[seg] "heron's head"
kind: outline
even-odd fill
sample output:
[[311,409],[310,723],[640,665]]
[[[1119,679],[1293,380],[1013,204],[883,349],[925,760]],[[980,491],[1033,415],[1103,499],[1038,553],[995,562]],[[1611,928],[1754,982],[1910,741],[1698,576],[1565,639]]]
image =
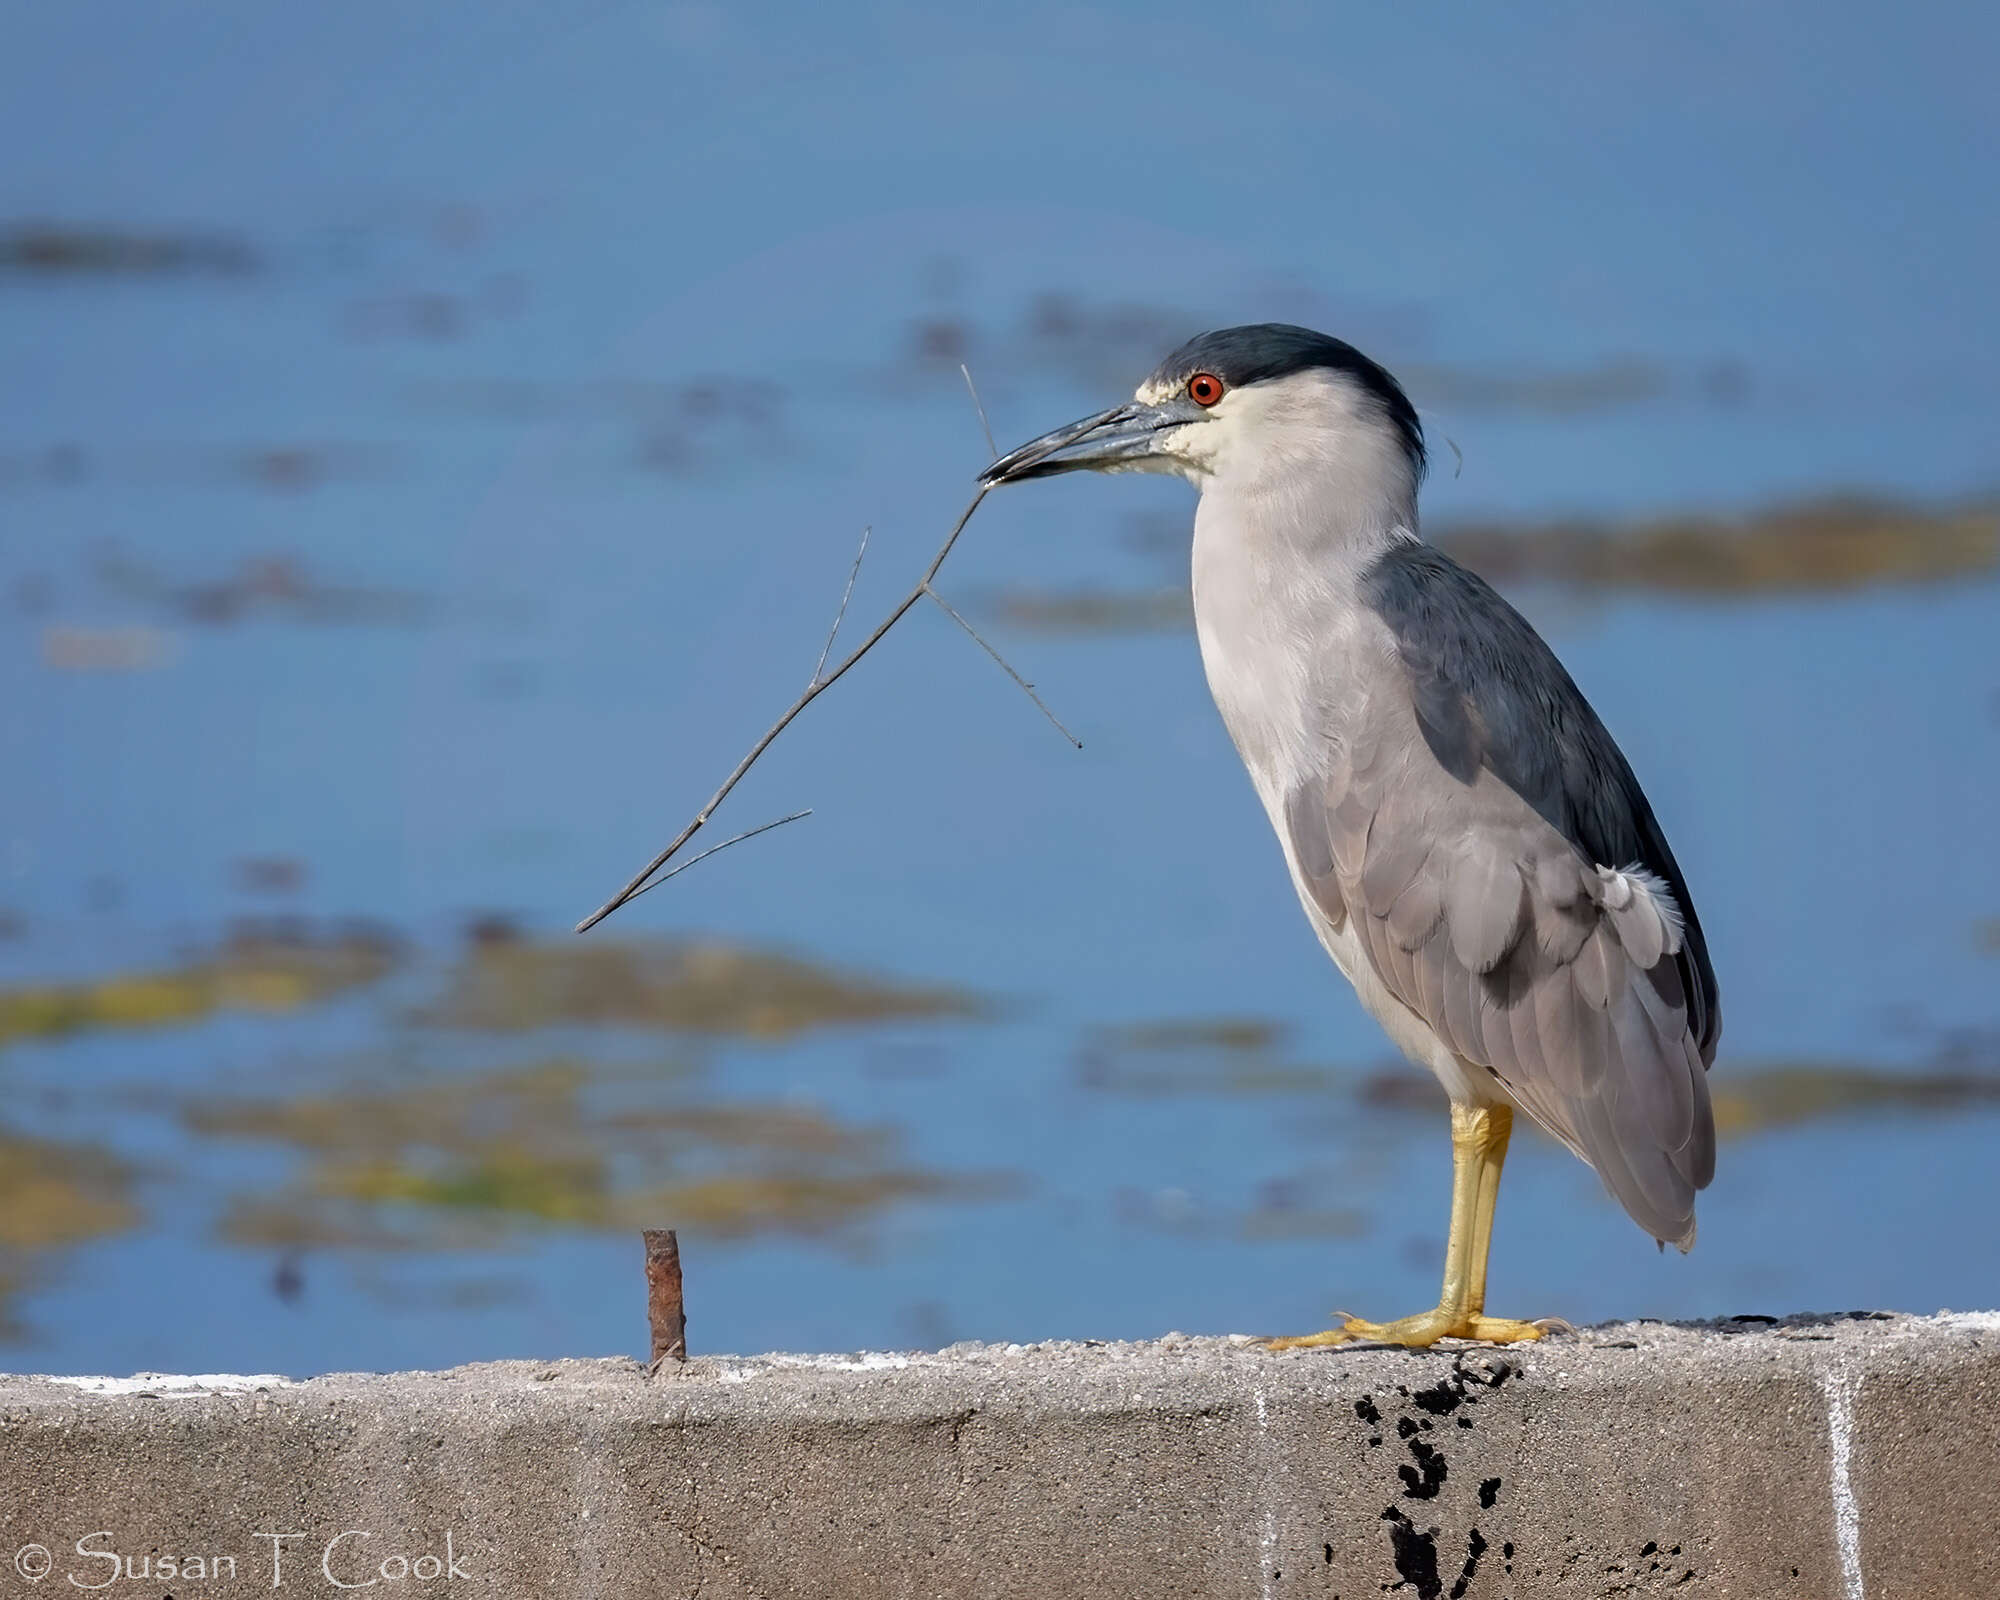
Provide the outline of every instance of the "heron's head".
[[1174,472],[1196,483],[1323,469],[1345,478],[1356,492],[1413,497],[1424,468],[1425,450],[1418,414],[1388,371],[1342,340],[1289,324],[1253,324],[1203,333],[1166,358],[1129,402],[1049,432],[995,462],[979,480],[989,486],[1076,470]]

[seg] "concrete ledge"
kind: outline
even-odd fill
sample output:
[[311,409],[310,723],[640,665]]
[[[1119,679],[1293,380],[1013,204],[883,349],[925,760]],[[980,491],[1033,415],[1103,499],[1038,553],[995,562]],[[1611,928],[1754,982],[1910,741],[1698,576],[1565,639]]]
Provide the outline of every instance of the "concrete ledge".
[[1989,1597],[2000,1593],[2000,1314],[1604,1327],[1516,1350],[1267,1352],[1239,1341],[1174,1337],[1148,1344],[959,1347],[936,1355],[710,1359],[652,1381],[630,1360],[503,1363],[444,1372],[315,1379],[0,1379],[0,1594],[91,1586],[136,1595],[322,1594],[374,1578],[376,1600],[405,1595],[1102,1597],[1499,1596]]

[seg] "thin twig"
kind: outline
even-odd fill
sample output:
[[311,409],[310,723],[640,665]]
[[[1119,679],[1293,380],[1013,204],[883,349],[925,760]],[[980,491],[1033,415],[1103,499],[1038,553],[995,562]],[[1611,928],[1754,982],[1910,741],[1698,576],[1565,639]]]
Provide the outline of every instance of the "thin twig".
[[[576,925],[576,933],[585,932],[632,899],[722,849],[809,814],[805,810],[741,833],[700,853],[655,879],[656,875],[705,824],[755,762],[804,708],[858,663],[923,597],[929,596],[995,660],[1070,744],[1080,751],[1083,745],[1057,718],[1033,688],[931,585],[989,489],[981,487],[966,506],[916,585],[854,651],[829,673],[823,671],[847,609],[871,532],[865,529],[831,630],[806,690],[752,747],[696,815],[661,853],[609,900]],[[961,369],[992,455],[996,460],[1000,454],[968,367],[962,363]]]
[[992,459],[998,460],[1000,453],[967,363],[961,363],[961,370],[987,442]]
[[831,629],[815,666],[810,683],[817,684],[824,667],[851,598],[867,547],[872,528],[864,527],[857,552]]
[[823,677],[818,677],[759,739],[675,839],[620,891],[577,925],[575,932],[585,932],[630,900],[705,824],[754,763],[803,709],[856,665],[929,591],[930,585],[989,490],[982,486],[963,510],[921,578],[859,646]]
[[[1076,749],[1081,750],[1083,745],[1060,721],[1036,693],[1033,685],[1019,674],[938,592],[927,584],[926,588],[931,597],[1024,691],[1050,722]],[[961,371],[992,457],[997,462],[1000,453],[968,364],[961,363]]]
[[1036,692],[1032,683],[1025,679],[936,590],[926,585],[926,592],[1008,675],[1028,696],[1047,719],[1074,748],[1081,750],[1084,746],[1060,721]]
[[634,891],[630,898],[634,898],[662,884],[711,856],[734,845],[781,826],[810,816],[813,812],[808,808],[762,824],[705,849]]

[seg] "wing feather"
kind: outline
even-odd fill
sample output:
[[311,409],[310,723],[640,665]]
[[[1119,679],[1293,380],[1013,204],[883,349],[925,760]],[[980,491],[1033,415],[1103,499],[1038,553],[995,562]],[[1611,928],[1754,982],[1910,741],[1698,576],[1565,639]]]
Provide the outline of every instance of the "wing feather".
[[1444,914],[1442,887],[1438,876],[1428,870],[1428,858],[1426,864],[1395,899],[1388,911],[1386,919],[1391,937],[1401,949],[1411,952],[1421,948],[1432,936]]
[[[1704,1064],[1714,1061],[1721,1025],[1718,985],[1686,880],[1630,764],[1576,685],[1540,636],[1491,586],[1441,552],[1412,537],[1392,542],[1365,574],[1363,596],[1391,634],[1410,725],[1444,775],[1468,787],[1482,770],[1496,777],[1574,848],[1583,865],[1619,875],[1634,865],[1662,885],[1676,925],[1661,940],[1680,968],[1690,1028]],[[1638,926],[1631,931],[1640,956],[1650,952],[1651,933]]]
[[1591,1164],[1633,1219],[1660,1240],[1693,1241],[1695,1193],[1713,1177],[1714,1137],[1706,1074],[1719,1024],[1713,976],[1677,870],[1661,870],[1659,851],[1606,860],[1581,844],[1499,768],[1534,766],[1530,758],[1447,762],[1432,748],[1442,726],[1458,737],[1489,737],[1480,715],[1426,717],[1425,692],[1370,694],[1365,727],[1348,739],[1329,776],[1287,796],[1283,812],[1303,892],[1335,930],[1351,922],[1361,954],[1394,1004],[1416,1015],[1463,1063],[1489,1071],[1525,1113]]
[[1622,958],[1617,948],[1615,931],[1592,919],[1594,924],[1573,962],[1579,987],[1591,1004],[1601,1011],[1611,1006],[1615,983],[1622,977]]
[[1443,888],[1445,918],[1454,954],[1468,971],[1481,974],[1491,971],[1512,949],[1523,916],[1524,888],[1518,864],[1486,840],[1472,840],[1454,855]]

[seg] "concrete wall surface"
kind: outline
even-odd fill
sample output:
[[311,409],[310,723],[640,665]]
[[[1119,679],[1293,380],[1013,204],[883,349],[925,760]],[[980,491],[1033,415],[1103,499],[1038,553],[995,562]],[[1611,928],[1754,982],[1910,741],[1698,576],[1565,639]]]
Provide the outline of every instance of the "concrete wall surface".
[[0,1378],[0,1594],[268,1595],[474,1596],[879,1597],[1340,1597],[1741,1596],[1937,1600],[2000,1596],[2000,1314],[1605,1326],[1523,1347],[1270,1353],[1241,1339],[959,1347],[933,1355],[701,1359],[652,1379],[632,1360],[508,1362],[444,1372],[319,1378]]

